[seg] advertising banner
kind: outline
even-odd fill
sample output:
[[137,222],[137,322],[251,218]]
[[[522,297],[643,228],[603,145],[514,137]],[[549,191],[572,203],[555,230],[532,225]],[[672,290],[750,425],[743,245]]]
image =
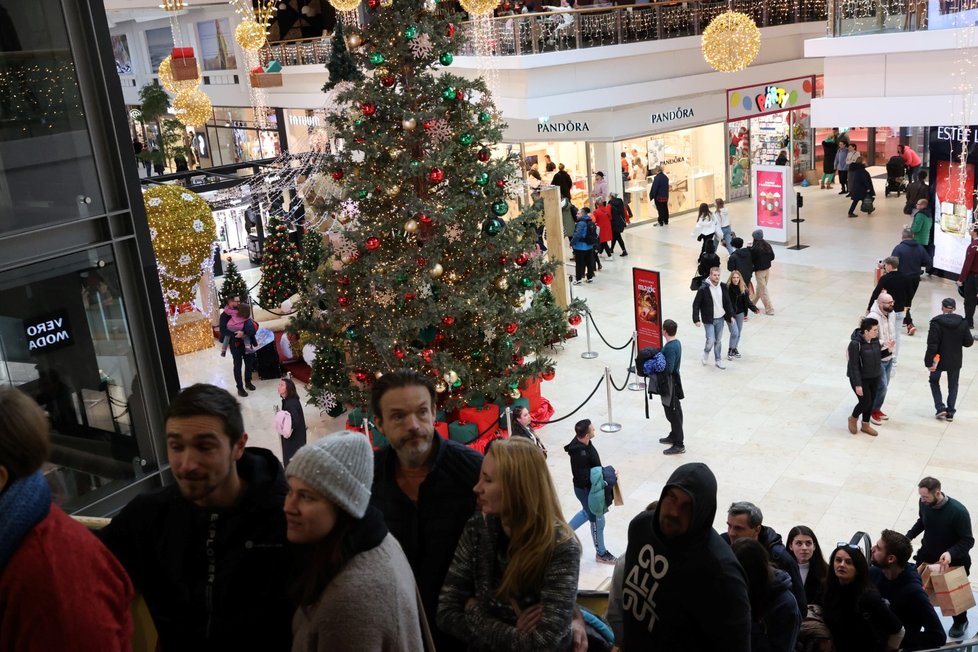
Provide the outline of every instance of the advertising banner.
[[[974,218],[975,204],[975,170],[978,158],[974,143],[978,135],[978,127],[932,127],[930,141],[931,186],[934,194],[934,231],[932,240],[934,267],[945,275],[953,277],[960,273],[970,239],[968,232],[969,225]],[[966,160],[961,161],[962,143],[968,152]]]
[[660,273],[652,270],[633,268],[633,291],[637,342],[636,346],[637,350],[647,347],[662,348],[662,310],[660,288]]
[[814,75],[753,86],[727,90],[727,121],[741,120],[791,109],[803,108],[810,105],[815,89]]
[[755,214],[755,228],[763,229],[766,240],[779,243],[787,243],[788,224],[794,213],[795,196],[791,181],[791,168],[787,166],[755,165],[752,169],[752,179]]

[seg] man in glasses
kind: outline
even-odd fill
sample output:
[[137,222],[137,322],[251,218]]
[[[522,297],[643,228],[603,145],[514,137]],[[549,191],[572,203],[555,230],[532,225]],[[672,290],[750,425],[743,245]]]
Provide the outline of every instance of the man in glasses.
[[[964,566],[966,574],[970,574],[971,561],[969,551],[974,545],[970,515],[967,509],[958,501],[944,494],[939,479],[927,476],[918,483],[918,492],[920,497],[919,516],[916,522],[906,535],[911,541],[918,535],[923,533],[923,540],[915,556],[916,563],[939,564],[944,571],[949,567]],[[967,612],[953,616],[953,624],[948,633],[951,639],[961,640],[966,632],[968,623]]]

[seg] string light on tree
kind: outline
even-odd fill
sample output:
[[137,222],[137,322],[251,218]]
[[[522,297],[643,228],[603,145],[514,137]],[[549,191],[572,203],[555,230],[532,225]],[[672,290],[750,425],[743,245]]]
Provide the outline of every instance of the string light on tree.
[[761,32],[751,17],[743,13],[732,11],[727,11],[715,17],[703,32],[701,45],[704,58],[710,66],[719,71],[730,72],[745,69],[756,57],[760,48]]

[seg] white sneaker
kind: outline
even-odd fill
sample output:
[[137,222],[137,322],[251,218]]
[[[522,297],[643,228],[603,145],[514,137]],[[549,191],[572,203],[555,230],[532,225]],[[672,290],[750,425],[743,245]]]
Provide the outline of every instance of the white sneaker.
[[725,369],[726,367],[721,360],[717,359],[715,363],[715,366],[720,369]]
[[702,363],[704,366],[708,364],[710,352],[708,351],[707,351],[703,353],[702,359]]

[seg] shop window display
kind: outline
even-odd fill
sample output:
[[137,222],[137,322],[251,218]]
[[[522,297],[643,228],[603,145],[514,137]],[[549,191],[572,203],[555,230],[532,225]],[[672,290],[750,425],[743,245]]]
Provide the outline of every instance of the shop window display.
[[58,502],[67,510],[87,502],[79,497],[94,493],[104,494],[125,486],[129,480],[150,470],[143,466],[143,458],[152,459],[141,390],[118,273],[108,248],[99,249],[0,274],[0,341],[0,384],[20,389],[36,400],[50,419],[52,444],[50,458],[44,469]]

